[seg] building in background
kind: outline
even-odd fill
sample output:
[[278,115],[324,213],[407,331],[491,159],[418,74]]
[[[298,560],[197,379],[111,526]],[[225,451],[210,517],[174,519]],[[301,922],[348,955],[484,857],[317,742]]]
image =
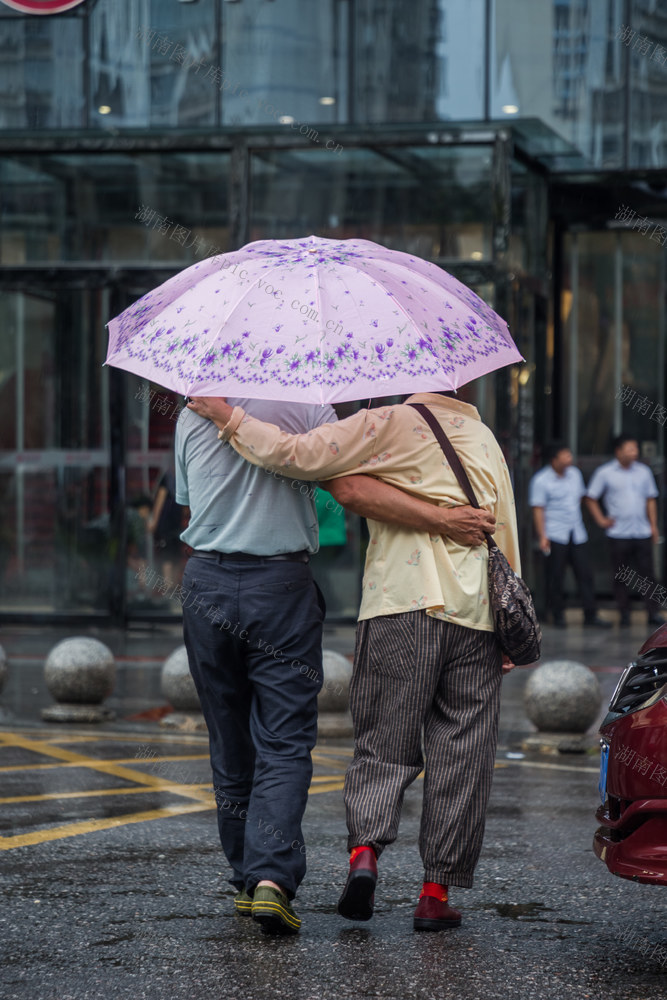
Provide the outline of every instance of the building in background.
[[[172,615],[175,607],[159,574],[160,558],[147,531],[145,502],[168,467],[178,399],[128,374],[103,367],[107,321],[140,295],[197,259],[264,237],[361,237],[421,255],[459,276],[506,317],[528,364],[496,374],[465,390],[504,445],[513,472],[527,576],[536,579],[526,489],[548,436],[566,436],[585,474],[607,457],[612,432],[636,434],[664,492],[667,193],[667,6],[654,0],[209,0],[86,0],[59,15],[23,14],[0,2],[0,619],[129,621]],[[314,560],[335,619],[354,616],[364,539],[357,518],[349,517],[346,544],[329,548]],[[607,586],[605,548],[592,532],[600,592]]]

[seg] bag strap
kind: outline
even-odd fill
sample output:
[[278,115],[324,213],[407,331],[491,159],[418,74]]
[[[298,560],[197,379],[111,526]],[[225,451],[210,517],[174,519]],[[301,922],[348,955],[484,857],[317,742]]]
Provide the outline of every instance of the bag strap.
[[[430,427],[439,443],[457,479],[471,506],[479,509],[480,507],[469,478],[453,446],[436,417],[424,403],[409,403],[410,406],[417,410]],[[496,546],[496,542],[489,533],[485,533],[486,540],[489,547]]]

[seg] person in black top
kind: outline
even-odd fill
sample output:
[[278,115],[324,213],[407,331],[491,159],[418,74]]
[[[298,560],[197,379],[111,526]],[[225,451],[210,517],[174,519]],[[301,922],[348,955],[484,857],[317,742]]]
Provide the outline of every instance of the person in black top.
[[182,527],[182,508],[175,500],[175,478],[171,472],[165,472],[159,480],[150,516],[147,523],[147,530],[153,537],[155,555],[160,564],[160,573],[168,583],[174,586],[179,582],[179,567],[182,549],[180,538]]

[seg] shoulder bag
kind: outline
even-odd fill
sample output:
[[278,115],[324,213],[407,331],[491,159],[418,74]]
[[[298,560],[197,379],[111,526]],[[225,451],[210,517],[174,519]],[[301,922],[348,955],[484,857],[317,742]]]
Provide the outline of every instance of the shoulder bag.
[[[516,666],[533,663],[541,656],[541,631],[530,591],[524,581],[516,574],[490,534],[485,534],[489,552],[488,567],[488,580],[489,598],[494,624],[494,628],[502,650]],[[425,419],[437,439],[471,506],[480,507],[467,474],[455,450],[434,414],[424,404],[410,403]]]

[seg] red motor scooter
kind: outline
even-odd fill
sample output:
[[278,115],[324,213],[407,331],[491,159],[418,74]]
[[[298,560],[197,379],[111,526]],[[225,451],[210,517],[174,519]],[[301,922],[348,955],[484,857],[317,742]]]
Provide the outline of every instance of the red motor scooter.
[[667,885],[667,623],[656,630],[640,649],[637,657],[624,671],[612,697],[607,715],[600,728],[601,738],[600,793],[603,805],[597,810],[596,817],[601,824],[594,837],[594,851],[613,874],[643,883]]

